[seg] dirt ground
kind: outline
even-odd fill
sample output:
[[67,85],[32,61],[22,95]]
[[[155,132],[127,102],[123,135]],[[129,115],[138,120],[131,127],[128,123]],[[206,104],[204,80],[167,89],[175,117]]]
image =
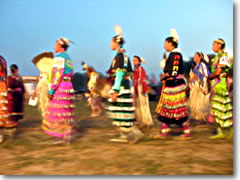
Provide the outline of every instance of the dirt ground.
[[[37,107],[25,106],[25,116],[17,129],[15,138],[11,139],[9,138],[0,145],[0,174],[3,175],[233,175],[233,140],[212,140],[208,138],[212,133],[214,129],[213,125],[206,124],[198,125],[192,124],[193,136],[192,140],[179,140],[172,138],[161,140],[155,140],[150,137],[159,131],[159,123],[156,119],[156,124],[153,128],[147,129],[143,129],[145,136],[141,141],[136,144],[113,143],[108,140],[117,135],[117,131],[112,127],[111,120],[107,118],[103,115],[99,117],[91,118],[89,107],[83,99],[76,102],[75,117],[77,123],[78,131],[80,134],[70,146],[59,146],[50,144],[52,138],[44,133],[41,129],[41,116],[38,111]],[[14,129],[1,129],[2,133],[7,137],[14,132]],[[154,110],[156,106],[156,102],[151,102],[151,110],[154,118],[155,117]]]

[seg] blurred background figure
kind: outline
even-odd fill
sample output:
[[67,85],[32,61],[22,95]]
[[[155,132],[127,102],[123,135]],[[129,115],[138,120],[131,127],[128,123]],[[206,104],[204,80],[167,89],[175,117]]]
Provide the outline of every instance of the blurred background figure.
[[134,103],[136,110],[135,110],[137,125],[140,127],[150,127],[154,125],[152,118],[149,105],[148,93],[147,76],[145,70],[141,65],[141,63],[145,64],[146,63],[144,59],[139,57],[140,56],[134,56],[133,59],[134,71],[133,76],[134,96]]
[[216,135],[209,137],[213,139],[224,138],[232,138],[233,134],[233,109],[232,102],[230,97],[228,85],[228,81],[229,73],[230,73],[233,66],[231,59],[229,58],[227,53],[224,51],[225,47],[225,42],[224,40],[219,38],[219,39],[214,40],[212,47],[212,50],[216,53],[217,53],[215,57],[212,59],[211,74],[208,79],[211,80],[211,90],[210,113],[209,118],[208,116],[210,122],[214,121],[218,124],[217,133]]
[[11,120],[8,108],[8,99],[7,82],[7,63],[5,59],[1,56],[0,57],[0,129],[0,143],[3,142],[4,138],[2,130],[4,130],[1,128],[12,128],[17,126],[18,124],[18,122],[17,121],[13,121]]
[[18,66],[16,64],[12,64],[10,67],[10,73],[11,73],[8,77],[8,107],[10,115],[11,120],[13,121],[17,121],[23,118],[24,104],[24,96],[25,90],[22,77],[19,74]]
[[82,64],[84,68],[83,68],[87,73],[89,80],[87,85],[90,92],[91,93],[87,93],[84,95],[88,98],[88,102],[91,108],[91,117],[95,117],[100,116],[103,110],[102,105],[102,100],[101,93],[97,86],[98,85],[98,81],[100,81],[100,74],[96,72],[94,68],[90,66],[90,68],[88,65],[83,62]]
[[37,67],[40,72],[40,74],[37,86],[35,91],[32,96],[33,100],[36,96],[38,101],[38,106],[41,112],[43,119],[45,118],[46,109],[48,104],[48,92],[51,81],[51,73],[53,62],[53,53],[51,52],[44,52],[34,57],[32,61],[36,67]]
[[189,79],[190,94],[188,103],[189,115],[190,119],[192,119],[206,122],[209,108],[209,91],[207,79],[210,73],[209,69],[208,68],[207,63],[209,63],[209,59],[207,55],[201,52],[196,52],[193,59],[196,64],[190,72]]

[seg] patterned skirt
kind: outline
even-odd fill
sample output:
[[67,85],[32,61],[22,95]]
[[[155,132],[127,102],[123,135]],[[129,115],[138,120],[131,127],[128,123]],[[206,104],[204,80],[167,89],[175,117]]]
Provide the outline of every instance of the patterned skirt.
[[1,80],[0,81],[0,127],[14,127],[18,125],[19,124],[15,121],[11,121],[10,116],[8,109],[8,96],[7,98],[8,94],[7,91],[6,82]]
[[192,81],[194,82],[190,82],[189,85],[191,89],[190,90],[190,96],[188,101],[188,105],[189,115],[191,119],[194,119],[200,121],[206,121],[207,117],[207,116],[209,113],[209,98],[210,94],[209,93],[205,95],[200,87],[200,83],[197,81]]
[[24,105],[23,103],[24,99],[23,95],[25,95],[21,92],[9,92],[8,95],[8,107],[10,115],[11,120],[17,121],[21,119],[23,119],[24,116],[23,111],[23,105]]
[[162,89],[161,96],[159,102],[157,106],[156,111],[159,116],[158,117],[159,121],[160,121],[167,124],[181,124],[188,120],[187,106],[186,91],[185,93],[186,87],[186,83],[184,79],[182,78],[174,78],[176,79],[171,79],[167,80],[165,85]]
[[133,105],[133,100],[131,91],[130,86],[130,81],[128,80],[123,80],[121,84],[120,89],[116,102],[113,102],[111,98],[108,99],[108,102],[110,102],[110,105],[106,108],[108,116],[108,117],[112,119],[112,123],[114,126],[121,127],[129,128],[133,126],[135,123],[135,108]]
[[212,89],[211,99],[210,104],[211,106],[210,111],[210,115],[212,115],[217,123],[222,127],[229,127],[233,125],[233,108],[231,99],[228,91],[227,86],[226,78],[222,78],[219,80],[220,79],[214,81],[215,84]]
[[139,127],[150,127],[154,125],[154,123],[152,119],[149,103],[149,100],[148,95],[144,95],[141,93],[142,91],[142,86],[140,85],[138,85],[138,93],[139,91],[138,95],[135,96],[134,101],[136,109],[135,111],[136,115],[136,121]]
[[62,138],[71,137],[71,136],[74,132],[73,125],[73,121],[74,95],[74,91],[72,85],[72,83],[67,81],[62,81],[59,86],[57,90],[55,91],[53,99],[48,102],[48,105],[46,110],[45,117],[42,124],[42,128],[44,132],[52,136],[57,136],[55,137]]

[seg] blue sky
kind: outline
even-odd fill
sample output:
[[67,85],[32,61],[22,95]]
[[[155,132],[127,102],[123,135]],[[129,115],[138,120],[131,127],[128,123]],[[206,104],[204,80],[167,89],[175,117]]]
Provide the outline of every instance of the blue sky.
[[131,59],[135,55],[140,55],[148,62],[144,66],[149,74],[153,73],[158,74],[162,71],[159,65],[162,55],[164,51],[163,47],[164,39],[170,35],[169,28],[176,28],[180,37],[179,47],[182,51],[185,60],[189,60],[189,57],[194,55],[195,51],[202,51],[208,54],[212,52],[211,48],[213,39],[220,37],[225,40],[228,49],[233,49],[233,1],[229,0],[121,0],[20,0],[0,0],[0,21],[1,25],[0,30],[0,53],[7,61],[9,66],[14,63],[19,65],[21,75],[38,75],[39,73],[36,67],[31,62],[32,58],[43,51],[53,51],[55,41],[60,37],[65,37],[70,39],[76,43],[69,48],[69,54],[73,61],[75,72],[83,72],[80,62],[84,61],[88,64],[92,65],[100,72],[106,72],[115,54],[110,48],[110,40],[115,35],[114,28],[114,24],[120,24],[123,29],[126,42],[125,47]]

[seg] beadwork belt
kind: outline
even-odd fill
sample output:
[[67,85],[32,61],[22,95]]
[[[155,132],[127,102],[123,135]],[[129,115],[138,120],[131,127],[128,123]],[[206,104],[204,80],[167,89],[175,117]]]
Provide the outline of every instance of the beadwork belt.
[[71,80],[71,78],[69,77],[63,77],[62,81],[66,82],[70,82]]

